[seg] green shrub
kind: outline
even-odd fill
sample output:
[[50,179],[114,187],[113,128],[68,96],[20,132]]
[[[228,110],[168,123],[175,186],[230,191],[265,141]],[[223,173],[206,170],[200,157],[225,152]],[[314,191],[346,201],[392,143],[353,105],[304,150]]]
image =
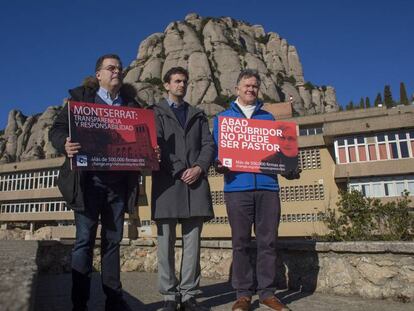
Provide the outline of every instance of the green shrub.
[[296,85],[296,80],[294,76],[292,75],[288,77],[287,77],[284,78],[285,83],[286,82],[288,82],[293,85]]
[[214,103],[226,109],[230,107],[230,103],[236,99],[236,96],[232,95],[233,96],[220,95],[215,99]]
[[163,83],[161,79],[156,77],[151,77],[153,78],[148,78],[144,79],[144,82],[149,83],[155,85],[163,85]]
[[157,58],[165,59],[166,57],[165,53],[165,49],[163,45],[161,52],[156,55]]
[[338,208],[334,209],[328,208],[326,213],[323,216],[324,222],[330,231],[325,238],[331,241],[379,240],[408,240],[413,239],[414,216],[410,211],[409,203],[412,201],[408,198],[408,192],[405,192],[402,197],[393,202],[383,203],[378,199],[366,198],[359,191],[353,190],[350,192],[344,191],[340,193],[340,198],[337,204]]
[[311,82],[307,81],[304,85],[305,89],[307,90],[311,90],[315,89],[315,87]]
[[262,93],[262,98],[265,103],[276,103],[277,101],[266,94]]
[[410,211],[409,203],[412,201],[408,199],[408,192],[405,192],[403,196],[396,201],[388,202],[384,204],[380,204],[377,206],[376,215],[375,214],[378,233],[382,236],[383,240],[408,240],[413,238],[414,219],[414,215]]
[[283,85],[285,78],[285,76],[280,72],[278,72],[276,76],[277,80],[277,85],[279,86]]
[[270,36],[268,35],[263,35],[265,36],[260,36],[255,38],[256,41],[263,44],[267,44],[269,40]]
[[143,82],[149,83],[153,85],[158,87],[158,89],[162,92],[166,92],[166,89],[164,88],[164,84],[162,80],[161,79],[156,77],[151,77],[153,78],[145,78]]

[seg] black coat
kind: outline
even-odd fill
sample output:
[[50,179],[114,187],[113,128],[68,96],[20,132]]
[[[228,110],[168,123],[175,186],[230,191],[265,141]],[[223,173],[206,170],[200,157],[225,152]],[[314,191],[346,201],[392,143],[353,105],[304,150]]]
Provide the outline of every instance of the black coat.
[[[85,172],[78,170],[71,170],[69,158],[67,156],[60,170],[58,181],[58,186],[68,206],[75,211],[82,211],[85,209],[84,196]],[[55,120],[49,132],[49,139],[56,150],[62,154],[66,154],[64,145],[69,134],[68,115],[68,108],[66,104]],[[94,103],[99,86],[94,80],[88,80],[85,85],[76,88],[69,91],[71,100],[90,103]],[[138,183],[139,177],[139,172],[130,172],[127,176],[128,191],[127,195],[128,211],[131,215],[137,215],[137,210],[136,206],[138,201],[139,191],[139,187]],[[131,91],[131,86],[125,84],[120,91],[120,95],[123,100],[124,106],[135,107],[139,108],[139,104],[135,100]]]
[[[160,170],[152,173],[152,218],[156,220],[164,218],[186,218],[200,216],[207,220],[214,217],[210,189],[207,177],[209,168],[214,158],[214,142],[210,133],[207,118],[203,111],[189,105],[186,123],[184,129],[165,100],[151,107],[155,113],[157,132],[157,138],[161,151]],[[190,186],[180,180],[183,170],[199,165],[203,172],[198,181]]]

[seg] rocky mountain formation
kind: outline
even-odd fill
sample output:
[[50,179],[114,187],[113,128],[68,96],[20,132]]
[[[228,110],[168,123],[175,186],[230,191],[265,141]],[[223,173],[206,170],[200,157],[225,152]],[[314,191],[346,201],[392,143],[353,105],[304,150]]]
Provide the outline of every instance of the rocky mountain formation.
[[[309,82],[305,82],[302,66],[296,48],[274,32],[266,33],[262,26],[250,24],[227,17],[217,18],[205,18],[193,13],[187,15],[184,21],[171,22],[163,33],[154,33],[140,43],[137,57],[124,71],[125,81],[133,85],[137,92],[137,100],[146,106],[158,101],[165,95],[162,78],[166,71],[175,65],[188,68],[190,76],[186,99],[190,104],[203,108],[210,117],[223,110],[234,97],[235,82],[240,71],[245,68],[257,69],[262,79],[259,97],[266,102],[275,104],[292,99],[294,112],[298,115],[315,114],[339,110],[334,88],[329,86],[316,87]],[[50,107],[42,114],[26,117],[19,111],[13,110],[9,113],[8,124],[0,138],[0,163],[46,158],[55,156],[57,153],[48,140],[48,131],[61,106]]]

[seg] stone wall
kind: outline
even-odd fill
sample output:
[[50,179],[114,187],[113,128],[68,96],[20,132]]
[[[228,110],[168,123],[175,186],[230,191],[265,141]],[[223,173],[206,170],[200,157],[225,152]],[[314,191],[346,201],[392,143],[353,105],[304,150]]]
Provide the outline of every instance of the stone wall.
[[[357,295],[367,298],[389,298],[406,302],[414,300],[414,242],[357,242],[331,243],[307,241],[280,241],[279,246],[279,255],[277,263],[279,273],[277,282],[280,289],[302,290],[308,292],[314,291],[342,295]],[[227,280],[230,278],[231,262],[231,243],[227,241],[203,241],[201,255],[202,276]],[[157,272],[156,242],[151,240],[138,240],[123,243],[121,250],[121,265],[122,271]],[[44,273],[58,273],[70,271],[70,253],[71,245],[58,242],[43,241],[39,252],[38,261],[40,271]],[[97,271],[100,267],[99,245],[95,250],[94,266]],[[177,242],[176,255],[176,265],[177,271],[180,265],[181,249],[180,244]],[[251,252],[252,260],[255,261],[255,245],[252,243]]]

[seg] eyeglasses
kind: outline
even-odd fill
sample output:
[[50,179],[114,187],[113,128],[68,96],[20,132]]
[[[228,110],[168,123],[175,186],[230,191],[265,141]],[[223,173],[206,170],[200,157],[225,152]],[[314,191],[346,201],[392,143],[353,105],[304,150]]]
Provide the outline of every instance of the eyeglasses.
[[281,136],[280,139],[281,141],[285,141],[292,142],[296,141],[296,138],[292,136]]
[[104,68],[101,68],[101,70],[107,70],[113,73],[117,71],[120,72],[122,71],[122,67],[114,66],[115,65],[110,65]]

